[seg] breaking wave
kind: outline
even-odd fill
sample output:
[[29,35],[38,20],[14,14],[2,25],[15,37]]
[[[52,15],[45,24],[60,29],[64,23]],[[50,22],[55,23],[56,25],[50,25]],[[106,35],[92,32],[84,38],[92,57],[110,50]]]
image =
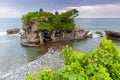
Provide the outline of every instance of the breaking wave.
[[0,36],[20,36],[19,32],[18,34],[7,34],[7,32],[0,32]]
[[4,36],[8,34],[5,32],[0,32],[0,36]]
[[[97,34],[96,31],[90,31],[89,34],[93,34],[93,38],[96,37],[100,37],[100,34]],[[105,35],[104,31],[103,33],[102,31],[103,35]]]
[[15,40],[8,40],[4,41],[0,41],[0,43],[8,43],[13,41]]

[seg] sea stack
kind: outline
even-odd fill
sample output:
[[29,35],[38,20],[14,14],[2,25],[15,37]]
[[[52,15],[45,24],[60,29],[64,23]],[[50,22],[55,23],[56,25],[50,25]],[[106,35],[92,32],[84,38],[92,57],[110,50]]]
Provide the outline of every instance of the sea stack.
[[77,15],[78,17],[78,11],[75,9],[73,9],[61,14],[55,14],[48,12],[43,11],[43,8],[41,12],[41,10],[34,12],[30,12],[22,17],[23,27],[22,26],[24,33],[21,34],[21,44],[25,46],[37,47],[41,45],[45,44],[49,42],[55,42],[63,40],[66,41],[80,40],[85,38],[89,36],[88,35],[89,31],[82,30],[78,29],[76,31],[75,26],[74,19]]

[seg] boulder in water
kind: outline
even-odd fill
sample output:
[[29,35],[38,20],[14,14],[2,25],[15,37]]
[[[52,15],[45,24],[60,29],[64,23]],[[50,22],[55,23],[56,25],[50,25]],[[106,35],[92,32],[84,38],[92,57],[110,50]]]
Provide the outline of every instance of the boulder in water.
[[104,35],[103,32],[98,31],[94,32],[99,35],[101,37],[105,36]]
[[15,28],[13,29],[9,29],[7,30],[7,34],[16,34],[20,32],[20,29],[19,28]]
[[93,34],[88,34],[88,37],[91,38],[93,37]]
[[112,40],[120,41],[120,32],[116,31],[105,31],[107,37]]
[[96,35],[97,34],[103,35],[103,33],[99,31],[96,31]]

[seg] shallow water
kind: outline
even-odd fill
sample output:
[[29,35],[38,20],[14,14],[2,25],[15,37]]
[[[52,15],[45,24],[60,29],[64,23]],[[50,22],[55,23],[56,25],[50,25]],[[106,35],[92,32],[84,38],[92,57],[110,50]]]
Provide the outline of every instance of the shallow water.
[[[78,27],[80,27],[82,29],[86,29],[92,31],[98,31],[111,30],[119,30],[120,32],[120,18],[77,18],[75,21]],[[84,24],[86,24],[86,27],[84,27]]]
[[14,35],[12,36],[7,35],[5,36],[0,36],[0,45],[1,43],[0,48],[0,76],[1,76],[8,72],[13,66],[25,64],[34,60],[38,58],[43,54],[47,52],[47,51],[46,47],[42,46],[38,48],[34,48],[21,46],[19,39],[19,36]]
[[93,37],[95,38],[90,38],[78,41],[72,42],[71,45],[72,46],[74,50],[81,52],[86,52],[91,50],[98,46],[98,45],[100,42],[102,38],[100,37]]
[[32,73],[36,74],[38,72],[43,70],[44,69],[58,70],[58,68],[62,68],[64,65],[63,59],[61,53],[57,51],[55,51],[51,48],[49,48],[49,51],[45,54],[43,55],[39,58],[33,61],[28,63],[21,66],[17,66],[16,68],[16,66],[12,68],[12,69],[7,72],[9,73],[7,73],[3,76],[0,78],[0,80],[25,80],[25,77],[27,73]]

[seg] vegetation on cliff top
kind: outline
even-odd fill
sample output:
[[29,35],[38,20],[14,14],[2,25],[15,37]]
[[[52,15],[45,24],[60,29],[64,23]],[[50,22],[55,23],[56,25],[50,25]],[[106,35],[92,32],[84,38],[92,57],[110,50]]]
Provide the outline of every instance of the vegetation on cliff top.
[[64,13],[59,14],[57,11],[55,14],[48,12],[43,11],[43,9],[38,10],[40,11],[34,12],[29,12],[28,14],[24,15],[23,14],[22,20],[23,24],[23,28],[26,28],[33,27],[33,25],[36,25],[37,26],[37,30],[46,30],[50,31],[55,29],[58,30],[63,30],[72,31],[75,27],[74,19],[77,15],[78,17],[78,11],[75,9],[69,10]]
[[26,76],[26,80],[120,80],[120,52],[118,48],[116,46],[111,40],[107,40],[105,36],[102,41],[99,45],[98,47],[91,51],[84,54],[84,53],[74,51],[71,47],[66,46],[61,52],[64,58],[64,60],[65,66],[57,71],[57,72],[52,71],[47,69],[42,72],[38,73],[37,77],[35,79],[34,74],[29,74]]

